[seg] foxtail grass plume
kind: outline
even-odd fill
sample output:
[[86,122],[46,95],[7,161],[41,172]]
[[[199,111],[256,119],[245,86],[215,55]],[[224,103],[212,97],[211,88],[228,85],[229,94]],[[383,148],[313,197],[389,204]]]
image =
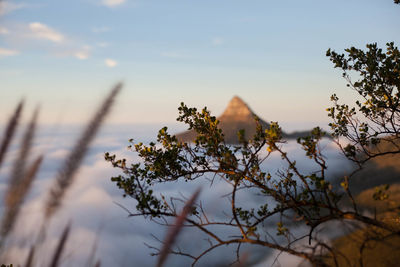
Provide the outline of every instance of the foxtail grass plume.
[[42,160],[41,156],[36,159],[27,171],[26,168],[26,163],[31,150],[32,143],[35,131],[38,113],[38,109],[36,109],[28,126],[23,137],[22,144],[17,158],[15,159],[13,169],[7,190],[5,196],[5,204],[4,213],[1,226],[1,241],[0,245],[2,244],[9,233],[12,229],[24,199],[30,190],[32,183],[41,164]]
[[10,186],[18,186],[23,178],[25,170],[28,157],[31,151],[33,141],[36,128],[36,123],[38,115],[39,110],[37,108],[33,114],[29,124],[25,132],[23,137],[21,146],[19,150],[18,157],[15,161],[9,183],[10,183]]
[[33,260],[35,253],[35,247],[33,244],[30,250],[24,266],[27,267],[31,267],[33,264]]
[[61,204],[63,198],[66,192],[74,180],[74,177],[88,150],[90,143],[94,138],[106,116],[109,112],[116,96],[122,88],[122,84],[120,83],[115,86],[97,111],[95,115],[89,123],[80,138],[75,145],[60,169],[50,192],[45,208],[45,220],[49,220]]
[[180,231],[181,231],[185,221],[191,210],[200,192],[200,189],[197,189],[190,199],[186,202],[184,207],[180,214],[176,219],[174,224],[169,230],[166,237],[159,255],[157,266],[158,267],[162,267],[165,262],[170,251]]
[[20,101],[15,110],[13,114],[10,118],[7,124],[6,128],[0,148],[0,169],[3,162],[4,157],[12,140],[15,134],[15,131],[17,127],[23,107],[24,103],[23,101]]
[[14,186],[12,189],[10,186],[6,195],[6,199],[5,203],[6,203],[5,213],[3,217],[2,228],[2,237],[4,238],[11,231],[19,213],[20,208],[24,200],[30,189],[43,160],[43,156],[39,156],[32,164],[28,169],[25,174],[23,178],[18,185]]
[[60,239],[53,256],[50,264],[49,267],[55,267],[59,266],[59,262],[63,251],[64,249],[69,236],[70,228],[70,222],[65,228]]

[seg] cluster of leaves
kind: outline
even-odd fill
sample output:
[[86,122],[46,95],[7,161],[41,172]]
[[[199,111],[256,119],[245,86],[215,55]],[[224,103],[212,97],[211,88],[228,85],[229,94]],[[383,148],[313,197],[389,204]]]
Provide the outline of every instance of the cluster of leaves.
[[[288,246],[284,246],[270,240],[266,237],[262,238],[263,227],[259,228],[266,220],[277,214],[291,213],[294,211],[301,220],[314,227],[321,222],[322,210],[330,210],[333,216],[340,216],[341,211],[337,207],[337,203],[340,197],[333,192],[329,182],[325,180],[324,173],[326,168],[324,160],[318,145],[319,141],[324,135],[320,128],[314,129],[310,136],[299,140],[308,157],[314,160],[322,168],[318,172],[307,175],[300,173],[295,164],[282,149],[282,131],[277,123],[272,123],[269,129],[264,129],[258,124],[256,133],[253,139],[246,141],[242,137],[240,145],[234,146],[225,144],[222,132],[218,127],[218,121],[208,112],[206,108],[199,112],[194,108],[189,108],[182,104],[179,110],[180,114],[178,120],[186,123],[199,134],[193,144],[182,143],[168,133],[166,127],[160,130],[158,136],[158,147],[154,142],[147,145],[140,143],[130,146],[136,151],[143,161],[127,167],[125,159],[117,160],[115,155],[106,154],[105,158],[115,166],[122,169],[124,174],[111,179],[124,191],[125,196],[133,197],[137,202],[136,208],[138,213],[132,215],[142,215],[154,218],[165,216],[177,217],[178,213],[173,199],[169,202],[162,196],[156,196],[152,188],[155,184],[180,180],[191,181],[199,178],[207,174],[217,176],[232,186],[231,198],[232,208],[232,217],[227,216],[225,221],[210,221],[206,213],[201,207],[197,207],[202,212],[197,212],[196,206],[186,221],[199,228],[213,238],[216,243],[211,243],[211,247],[234,243],[258,243],[265,246],[282,249],[305,258],[311,257],[306,253],[297,251]],[[274,199],[276,204],[269,208],[267,203],[263,203],[257,208],[248,210],[242,207],[238,207],[235,199],[237,191],[251,188],[256,190],[267,199]],[[287,168],[278,173],[279,179],[273,178],[271,174],[263,171],[261,165],[272,153],[279,153],[283,160],[287,162]],[[216,224],[236,227],[242,237],[228,240],[224,240],[207,228]],[[286,236],[289,244],[293,241],[281,219],[278,224],[278,234]],[[268,152],[266,156],[261,156],[260,151],[266,148]],[[195,257],[196,261],[200,258]]]
[[[343,76],[348,82],[347,86],[353,89],[362,97],[362,101],[356,101],[356,107],[351,107],[346,104],[338,104],[339,99],[335,94],[330,98],[336,106],[328,108],[329,116],[334,120],[330,125],[333,131],[334,137],[345,137],[350,143],[343,147],[343,151],[348,158],[358,163],[363,163],[376,156],[382,154],[382,151],[376,151],[375,146],[383,140],[391,142],[396,147],[396,142],[400,137],[400,51],[393,43],[387,43],[386,52],[379,48],[376,43],[367,45],[367,52],[353,47],[346,49],[347,55],[342,55],[328,49],[327,54],[336,67],[343,70]],[[353,82],[351,76],[352,73],[356,73],[358,80]],[[398,146],[395,152],[389,153],[399,153],[400,150]],[[362,115],[360,119],[358,112]]]
[[390,186],[387,184],[375,188],[375,191],[373,195],[373,199],[376,200],[385,200],[389,198],[389,196],[388,191]]

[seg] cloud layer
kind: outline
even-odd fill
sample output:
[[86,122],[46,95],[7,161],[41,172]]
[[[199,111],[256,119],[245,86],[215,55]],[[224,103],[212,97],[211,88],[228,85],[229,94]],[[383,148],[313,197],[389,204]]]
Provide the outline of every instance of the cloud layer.
[[[155,258],[148,255],[152,252],[144,243],[154,246],[160,245],[151,235],[163,239],[165,228],[141,217],[128,218],[126,212],[114,203],[119,203],[134,212],[135,202],[129,198],[124,199],[120,190],[110,181],[110,177],[119,173],[104,161],[103,154],[107,150],[131,161],[138,160],[134,154],[126,150],[127,140],[133,137],[139,141],[147,142],[152,140],[139,140],[141,136],[153,136],[155,132],[147,133],[142,133],[140,129],[133,126],[128,129],[121,127],[111,127],[104,130],[94,143],[90,153],[80,170],[76,180],[63,203],[62,209],[56,214],[48,230],[49,234],[43,248],[38,252],[44,262],[48,251],[52,251],[64,226],[68,221],[72,221],[73,229],[64,258],[65,266],[85,266],[95,243],[97,247],[96,258],[100,259],[103,266],[132,266],[132,261],[138,266],[154,266]],[[17,264],[25,257],[29,249],[27,242],[20,242],[32,239],[32,233],[36,232],[42,218],[43,203],[47,196],[47,191],[58,167],[63,159],[69,152],[80,129],[62,128],[55,131],[53,127],[52,130],[45,130],[38,136],[35,148],[36,153],[45,153],[45,160],[38,179],[35,183],[32,194],[21,212],[22,216],[9,257],[11,261]],[[224,181],[215,181],[214,185],[201,193],[200,199],[204,200],[204,208],[209,210],[210,214],[220,214],[224,209],[228,200],[221,196],[229,192],[230,188]],[[190,195],[200,185],[205,183],[204,179],[200,179],[195,183],[184,183],[163,184],[157,188],[157,192],[170,196]],[[188,251],[198,254],[200,249],[206,247],[208,243],[204,241],[201,233],[191,229],[183,232],[179,238],[179,244]],[[234,247],[225,247],[212,253],[200,262],[199,266],[215,266],[219,264],[230,262],[234,256]],[[306,171],[312,169],[311,161],[305,159],[303,151],[299,150],[295,142],[291,142],[284,147],[297,161],[300,167]],[[343,162],[333,145],[328,140],[324,145],[331,170],[339,169],[344,172]],[[251,206],[257,204],[261,200],[252,193],[238,195],[238,201]],[[171,257],[168,262],[169,266],[185,266],[190,265],[190,260],[182,257]],[[269,255],[269,251],[262,248],[255,248],[250,246],[245,248],[259,258]],[[277,156],[271,158],[265,168],[271,168],[277,170],[282,163],[281,157]],[[4,192],[5,184],[9,163],[0,171],[0,191]],[[9,154],[9,159],[17,151],[14,145],[14,151]],[[226,235],[238,233],[226,231]],[[49,265],[46,261],[41,265]]]

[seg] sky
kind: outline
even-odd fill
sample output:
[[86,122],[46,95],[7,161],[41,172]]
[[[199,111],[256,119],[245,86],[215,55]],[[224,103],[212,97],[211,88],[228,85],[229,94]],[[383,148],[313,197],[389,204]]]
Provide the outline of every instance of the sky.
[[177,108],[182,101],[191,106],[200,108],[207,106],[215,115],[219,115],[233,96],[238,95],[261,117],[268,121],[279,121],[300,128],[311,123],[325,123],[329,120],[324,109],[330,105],[329,98],[334,91],[346,102],[354,100],[354,92],[348,90],[339,70],[335,70],[324,52],[329,48],[339,51],[351,46],[364,48],[366,43],[377,42],[382,47],[389,41],[400,42],[400,6],[394,5],[392,0],[347,0],[327,1],[315,0],[293,1],[242,0],[198,1],[171,0],[167,1],[139,0],[77,0],[65,1],[49,0],[31,1],[1,0],[0,8],[0,123],[4,123],[19,100],[24,97],[31,111],[37,105],[41,106],[40,122],[44,124],[84,123],[99,102],[113,85],[122,80],[125,85],[109,122],[117,124],[156,123],[173,123],[177,116]]

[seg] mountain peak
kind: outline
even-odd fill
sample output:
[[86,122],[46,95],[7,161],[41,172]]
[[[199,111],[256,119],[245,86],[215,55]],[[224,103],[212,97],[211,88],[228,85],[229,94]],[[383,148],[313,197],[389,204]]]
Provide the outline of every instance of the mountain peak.
[[227,119],[244,120],[253,119],[254,114],[248,106],[240,97],[236,96],[234,96],[229,103],[227,107],[219,119],[224,118],[222,119]]
[[[238,137],[238,132],[243,129],[245,132],[245,138],[248,140],[253,137],[256,132],[256,122],[254,118],[255,114],[253,112],[243,100],[239,96],[234,96],[229,103],[222,115],[217,118],[220,122],[219,126],[222,131],[224,135],[225,142],[229,144],[236,144],[239,142]],[[176,137],[181,141],[186,142],[195,140],[198,133],[192,129],[185,132],[177,134]],[[294,139],[299,137],[306,136],[309,132],[297,132],[289,134],[282,132],[283,137],[289,139]],[[268,123],[261,119],[260,118],[259,122],[262,128],[266,129],[270,127]]]

